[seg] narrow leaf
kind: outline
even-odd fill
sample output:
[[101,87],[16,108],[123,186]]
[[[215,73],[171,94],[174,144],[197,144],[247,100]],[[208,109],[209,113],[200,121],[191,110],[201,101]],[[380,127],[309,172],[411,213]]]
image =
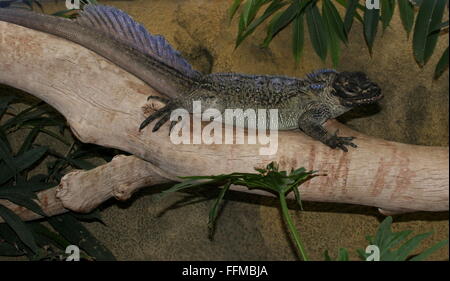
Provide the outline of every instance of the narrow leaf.
[[344,24],[336,8],[333,3],[329,0],[324,0],[323,3],[323,7],[322,5],[323,10],[322,14],[325,18],[325,13],[328,20],[328,24],[330,27],[332,32],[334,32],[339,38],[343,43],[347,44],[348,40],[347,38],[347,34],[345,30]]
[[[335,26],[336,23],[333,17],[331,10],[328,8],[326,3],[330,0],[325,0],[323,6],[323,12],[322,12],[326,26],[326,29],[328,37],[328,45],[330,52],[334,68],[338,68],[337,67],[339,63],[340,53],[340,44],[337,31],[335,30],[339,27]],[[341,38],[341,41],[342,39],[345,43],[345,40]]]
[[40,215],[44,217],[47,216],[44,212],[39,204],[38,204],[32,199],[34,196],[31,197],[19,192],[10,190],[6,190],[4,188],[0,189],[0,199],[5,199],[20,206],[22,206],[30,210],[35,213]]
[[258,18],[251,23],[245,30],[245,31],[240,32],[236,41],[236,46],[234,47],[237,47],[242,43],[244,39],[254,32],[255,29],[263,22],[286,4],[286,3],[282,2],[278,0],[275,0],[269,5],[263,14],[263,15]]
[[348,252],[345,248],[340,248],[339,250],[339,254],[338,261],[349,261],[349,257]]
[[381,3],[381,19],[383,26],[383,31],[388,27],[390,23],[394,13],[395,7],[395,1],[393,0],[382,0]]
[[404,28],[407,33],[408,39],[414,23],[414,8],[412,4],[407,0],[398,0],[398,3],[400,15],[402,22]]
[[0,99],[0,119],[2,118],[4,114],[7,110],[9,106],[9,104],[17,97],[13,96],[1,96]]
[[232,4],[229,9],[228,14],[229,21],[230,23],[235,14],[242,2],[242,0],[234,0]]
[[213,206],[210,211],[209,216],[209,220],[208,225],[210,238],[214,237],[213,236],[215,225],[216,220],[218,215],[218,208],[221,201],[223,200],[224,196],[229,189],[231,185],[231,181],[228,182],[228,183],[224,185],[215,201]]
[[441,248],[448,244],[449,240],[447,239],[442,241],[441,241],[424,251],[418,255],[410,259],[410,261],[421,261],[425,259],[430,255]]
[[292,46],[293,53],[296,63],[299,63],[302,53],[304,45],[304,17],[303,13],[301,13],[295,17],[293,23],[293,28],[292,32],[293,38],[292,40],[293,44],[293,48]]
[[344,24],[345,30],[347,34],[350,32],[353,22],[353,20],[356,14],[356,10],[358,2],[358,0],[349,0],[347,1],[346,12],[344,18]]
[[306,16],[310,38],[312,42],[313,47],[317,55],[324,61],[326,60],[327,52],[327,47],[328,43],[327,41],[325,25],[317,7],[318,6],[313,4],[306,7]]
[[17,215],[9,209],[0,204],[0,215],[4,220],[14,231],[18,236],[22,242],[26,245],[36,254],[38,250],[38,247],[32,233]]
[[41,128],[39,127],[34,127],[29,133],[22,144],[22,145],[17,154],[19,155],[30,149],[34,141],[38,135],[40,131]]
[[409,240],[398,249],[396,255],[395,259],[398,261],[402,261],[406,260],[409,255],[411,255],[411,253],[421,242],[423,240],[432,234],[429,232],[427,233],[420,234],[414,237]]
[[434,79],[438,79],[449,66],[449,48],[448,46],[442,55],[436,66],[434,74]]
[[370,53],[372,53],[372,48],[374,43],[378,28],[378,24],[380,11],[379,9],[370,9],[366,8],[364,14],[364,36]]
[[53,228],[67,240],[71,243],[78,246],[91,256],[94,257],[98,260],[115,260],[113,254],[96,239],[85,227],[72,216],[68,214],[58,216],[49,218],[49,222]]
[[302,6],[304,6],[305,1],[301,2],[302,3],[301,5],[299,1],[294,1],[287,9],[281,12],[278,16],[273,18],[273,19],[269,25],[266,37],[264,40],[263,47],[267,47],[268,45],[276,34],[277,34],[291,22],[295,17],[302,10]]
[[425,64],[427,63],[434,52],[439,36],[439,32],[432,32],[432,31],[437,29],[441,24],[441,23],[447,0],[437,0],[437,3],[433,12],[433,14],[431,20],[429,31],[427,39],[427,43],[425,51],[425,55],[424,58]]
[[[13,156],[12,156],[9,144],[2,138],[0,138],[0,167],[4,166],[3,167],[2,171],[7,172],[4,170],[8,169],[9,173],[14,175],[16,173],[17,169]],[[1,161],[4,161],[5,164],[1,165]]]

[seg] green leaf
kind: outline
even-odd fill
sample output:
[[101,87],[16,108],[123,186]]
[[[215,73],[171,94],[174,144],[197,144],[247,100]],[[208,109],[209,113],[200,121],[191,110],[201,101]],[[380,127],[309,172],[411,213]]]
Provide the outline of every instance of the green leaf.
[[401,20],[404,28],[407,33],[408,39],[414,23],[414,8],[412,4],[407,0],[398,0],[398,3]]
[[439,60],[436,66],[434,74],[434,79],[438,79],[449,66],[449,47],[446,48],[446,49]]
[[24,194],[20,192],[9,189],[0,188],[0,199],[5,199],[20,206],[22,206],[30,210],[35,213],[45,217],[47,216],[42,209],[40,205],[33,201],[34,195],[32,196],[27,196],[26,192],[25,194]]
[[306,9],[306,16],[310,38],[312,42],[313,47],[317,55],[324,61],[326,60],[328,43],[327,41],[325,25],[317,7],[317,5],[309,5]]
[[[11,149],[8,143],[2,138],[0,138],[0,170],[4,172],[3,173],[7,170],[10,172],[6,174],[10,174],[15,175],[17,169],[16,164],[10,150]],[[4,161],[5,164],[1,164],[1,160]],[[1,174],[0,177],[1,179]]]
[[[19,173],[32,165],[43,157],[47,151],[47,147],[38,147],[27,151],[24,153],[14,158],[14,167],[17,169],[13,172],[5,173],[1,173],[0,176],[0,184],[4,183],[13,177],[18,173]],[[0,170],[4,170],[4,165],[0,164]]]
[[423,240],[432,234],[429,232],[417,235],[409,240],[404,244],[396,251],[395,260],[399,261],[403,261],[407,259],[407,258],[411,253],[421,242]]
[[431,31],[429,35],[432,33],[436,32],[440,32],[442,30],[440,29],[447,28],[448,28],[449,24],[449,21],[448,20],[438,25],[437,27],[432,30]]
[[393,0],[382,0],[381,3],[381,19],[383,26],[383,31],[388,27],[390,23],[394,13],[395,7],[395,1]]
[[286,3],[282,2],[278,0],[274,0],[265,11],[262,16],[255,20],[246,28],[240,32],[239,32],[235,47],[237,48],[243,41],[244,39],[254,32],[255,29],[263,22],[286,4]]
[[228,14],[229,21],[230,23],[235,14],[242,2],[242,0],[234,0],[232,4],[229,9]]
[[299,205],[300,210],[303,210],[303,207],[301,199],[300,193],[298,189],[298,186],[296,185],[294,185],[292,189],[294,193],[296,202],[297,202],[298,207]]
[[327,18],[329,28],[331,32],[335,33],[343,43],[347,44],[348,42],[347,34],[345,30],[344,24],[336,8],[333,3],[329,0],[324,0],[322,8],[323,10],[322,14],[324,18]]
[[349,257],[347,249],[343,248],[340,248],[339,251],[338,261],[349,261]]
[[242,13],[241,14],[242,20],[243,18],[243,23],[244,27],[247,27],[250,21],[252,21],[252,17],[257,14],[255,13],[258,11],[255,11],[256,7],[256,0],[247,0],[244,4]]
[[365,261],[367,260],[367,256],[368,256],[365,252],[365,251],[361,249],[357,249],[356,251],[358,255],[361,260]]
[[357,5],[358,4],[358,0],[347,0],[348,3],[346,7],[346,12],[344,18],[344,27],[348,35],[349,31],[350,32],[353,22],[354,17],[355,17]]
[[247,28],[249,25],[254,19],[261,6],[270,1],[268,0],[247,0],[244,4],[242,13],[241,14],[242,23],[243,27]]
[[367,9],[366,7],[364,14],[364,36],[370,53],[372,53],[373,42],[374,43],[378,28],[378,24],[380,11],[379,9]]
[[0,119],[2,118],[4,114],[7,110],[9,106],[9,104],[17,97],[13,96],[9,95],[10,96],[0,96]]
[[16,257],[23,256],[24,254],[24,252],[23,252],[13,245],[5,241],[0,240],[0,256]]
[[34,222],[29,225],[29,226],[32,231],[35,235],[36,236],[40,238],[41,239],[37,239],[38,244],[42,245],[39,240],[46,240],[43,242],[49,242],[59,248],[63,250],[64,250],[71,244],[63,237],[40,223]]
[[299,2],[301,1],[294,1],[288,8],[278,14],[272,20],[268,27],[266,38],[264,40],[263,47],[267,47],[273,38],[275,36],[293,20],[302,10],[305,5],[305,1]]
[[[340,53],[340,43],[336,29],[337,27],[335,26],[336,22],[334,22],[333,17],[330,10],[327,8],[327,4],[326,3],[330,0],[325,0],[323,6],[323,12],[322,12],[326,26],[326,30],[328,37],[328,47],[329,47],[332,60],[334,69],[335,67],[336,69],[339,63]],[[343,40],[342,37],[341,40]]]
[[374,243],[376,245],[381,249],[385,248],[385,243],[392,232],[391,233],[391,228],[392,222],[393,220],[391,216],[387,216],[382,222],[379,226],[376,233]]
[[293,27],[292,32],[293,38],[292,40],[293,44],[293,48],[292,46],[293,53],[296,63],[299,63],[302,53],[304,45],[304,18],[303,13],[301,13],[295,17],[293,23]]
[[40,127],[34,127],[27,136],[22,144],[22,145],[17,154],[19,155],[30,149],[34,141],[38,135],[40,131]]
[[328,250],[325,250],[324,253],[324,260],[327,261],[332,261],[332,259],[329,254]]
[[413,50],[414,56],[417,62],[421,67],[427,63],[435,48],[439,34],[430,32],[437,28],[441,23],[444,10],[447,0],[427,0],[422,3],[417,16],[413,37]]
[[0,215],[4,220],[14,231],[23,243],[31,249],[35,253],[37,253],[38,249],[36,242],[32,233],[17,215],[9,209],[0,204]]
[[224,185],[215,201],[213,206],[210,211],[209,216],[209,221],[208,223],[209,235],[211,239],[213,236],[215,225],[216,220],[218,215],[218,207],[220,203],[223,199],[225,194],[229,189],[231,185],[231,181],[228,182],[228,183]]
[[18,172],[20,172],[36,163],[38,161],[45,155],[48,149],[47,147],[42,146],[40,147],[33,148],[14,158],[15,162],[15,163],[18,168]]
[[91,256],[99,260],[105,261],[110,260],[115,260],[113,254],[96,239],[85,227],[72,216],[69,214],[65,214],[50,218],[48,220],[52,227],[68,241],[72,244],[76,245],[82,249]]
[[73,213],[72,216],[73,216],[79,220],[88,222],[95,221],[99,222],[104,225],[106,225],[102,219],[100,211],[97,209],[95,209],[95,210],[85,214],[79,213]]
[[424,251],[418,255],[410,259],[410,261],[420,261],[425,259],[430,255],[441,248],[448,244],[449,240],[447,239],[437,243],[431,247]]
[[36,104],[20,112],[20,113],[13,117],[7,120],[2,126],[5,130],[9,129],[15,126],[19,126],[24,122],[38,117],[47,112],[46,110],[42,108],[42,107],[46,106],[44,102],[40,102]]

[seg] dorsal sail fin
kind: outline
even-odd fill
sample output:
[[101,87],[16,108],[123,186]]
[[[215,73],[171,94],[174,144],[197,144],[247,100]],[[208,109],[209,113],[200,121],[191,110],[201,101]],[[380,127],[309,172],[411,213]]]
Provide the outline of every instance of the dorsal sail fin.
[[81,25],[96,29],[115,39],[123,42],[133,47],[143,53],[147,54],[176,69],[189,77],[196,77],[199,73],[193,69],[191,65],[182,57],[180,53],[176,50],[160,35],[152,35],[141,25],[124,12],[116,8],[102,5],[91,5],[85,5],[84,9],[76,20]]

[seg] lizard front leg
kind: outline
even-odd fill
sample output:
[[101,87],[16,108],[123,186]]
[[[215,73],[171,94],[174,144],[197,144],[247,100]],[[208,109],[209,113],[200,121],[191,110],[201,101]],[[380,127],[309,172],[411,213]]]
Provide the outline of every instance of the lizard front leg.
[[357,146],[351,142],[355,137],[337,137],[337,131],[333,134],[329,132],[322,126],[327,120],[331,118],[331,115],[328,107],[322,105],[318,105],[308,109],[305,113],[303,113],[300,117],[298,121],[299,127],[303,132],[317,140],[318,140],[332,148],[339,148],[346,152],[348,151],[346,145],[356,148]]

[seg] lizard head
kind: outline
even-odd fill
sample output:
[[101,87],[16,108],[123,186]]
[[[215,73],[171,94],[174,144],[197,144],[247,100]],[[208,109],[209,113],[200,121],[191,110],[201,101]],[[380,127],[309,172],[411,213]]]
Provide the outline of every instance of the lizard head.
[[377,101],[383,97],[380,87],[375,83],[369,80],[369,78],[362,72],[341,72],[336,75],[332,85],[334,90],[334,95],[340,98],[342,105],[350,107],[360,105],[373,103]]

